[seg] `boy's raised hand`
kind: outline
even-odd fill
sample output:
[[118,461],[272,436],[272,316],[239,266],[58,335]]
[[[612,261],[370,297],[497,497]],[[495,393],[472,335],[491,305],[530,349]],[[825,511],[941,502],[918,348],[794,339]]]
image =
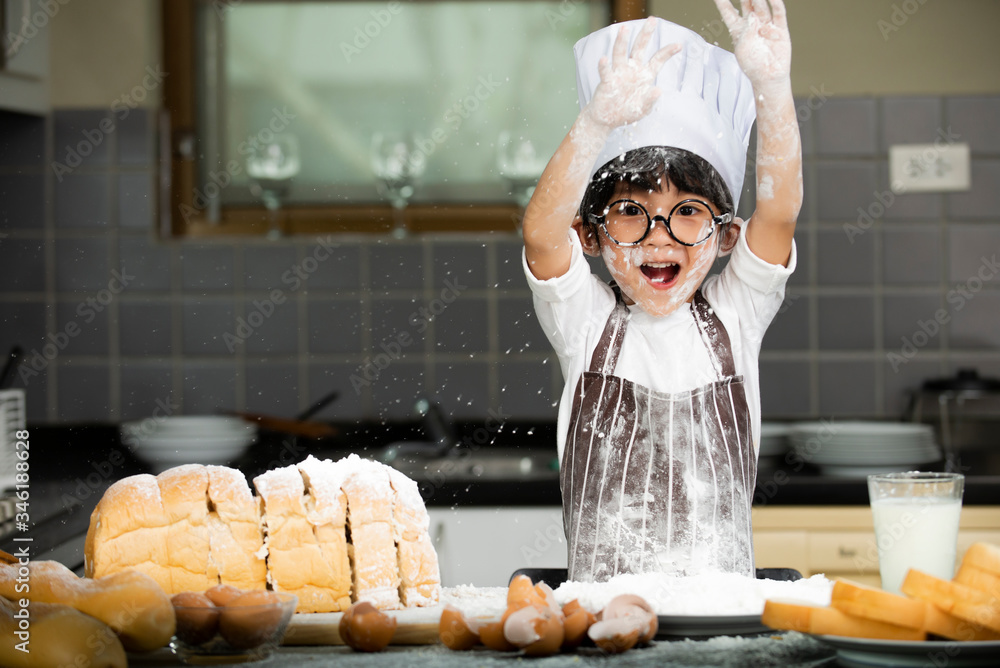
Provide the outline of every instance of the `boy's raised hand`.
[[638,121],[651,111],[661,92],[655,85],[656,76],[668,59],[680,51],[680,45],[672,44],[658,50],[647,62],[643,59],[655,28],[655,19],[650,18],[644,24],[629,54],[628,47],[629,30],[624,26],[619,29],[613,48],[611,61],[603,56],[597,65],[601,80],[584,112],[592,121],[608,128],[613,128]]
[[787,82],[790,75],[791,53],[791,42],[787,24],[786,11],[782,0],[740,0],[741,11],[737,11],[730,0],[714,0],[733,40],[735,54],[742,69],[758,92],[770,84]]

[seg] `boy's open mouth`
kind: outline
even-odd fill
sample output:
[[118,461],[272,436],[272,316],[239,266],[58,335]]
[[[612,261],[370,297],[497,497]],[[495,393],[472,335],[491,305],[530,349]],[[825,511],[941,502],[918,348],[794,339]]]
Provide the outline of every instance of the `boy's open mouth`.
[[641,271],[651,283],[658,285],[666,286],[672,283],[679,273],[680,268],[678,264],[667,262],[662,262],[658,263],[645,263],[640,266]]

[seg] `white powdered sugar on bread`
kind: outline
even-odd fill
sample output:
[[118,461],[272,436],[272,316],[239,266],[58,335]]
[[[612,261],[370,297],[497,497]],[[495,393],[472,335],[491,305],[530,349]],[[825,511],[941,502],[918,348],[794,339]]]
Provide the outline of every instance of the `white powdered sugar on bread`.
[[414,481],[395,469],[387,467],[390,482],[395,494],[393,514],[395,538],[398,549],[399,576],[401,581],[400,594],[405,607],[433,605],[438,602],[440,594],[440,580],[437,556],[429,535],[429,517],[417,485]]
[[348,517],[352,547],[352,562],[354,578],[354,600],[368,601],[380,609],[396,609],[400,607],[399,588],[400,583],[393,523],[393,495],[386,467],[373,461],[365,460],[353,454],[335,464],[345,468],[347,475],[343,487],[348,500]]
[[246,589],[275,589],[298,595],[298,612],[333,612],[345,610],[355,601],[368,601],[380,609],[435,605],[440,599],[440,577],[437,556],[428,534],[429,518],[415,483],[390,467],[352,455],[335,462],[309,457],[299,464],[268,471],[254,478],[255,497],[241,471],[221,466],[186,465],[153,475],[140,475],[122,479],[109,488],[92,515],[85,551],[87,576],[97,577],[132,568],[149,574],[168,593],[205,590],[219,583]]

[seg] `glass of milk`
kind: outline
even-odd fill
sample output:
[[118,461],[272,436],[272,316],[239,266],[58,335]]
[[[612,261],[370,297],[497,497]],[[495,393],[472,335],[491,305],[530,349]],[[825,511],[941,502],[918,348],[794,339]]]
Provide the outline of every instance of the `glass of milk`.
[[914,568],[940,578],[950,580],[954,575],[957,540],[965,476],[955,473],[911,472],[868,475],[868,486],[878,550],[882,590],[898,593],[908,570]]

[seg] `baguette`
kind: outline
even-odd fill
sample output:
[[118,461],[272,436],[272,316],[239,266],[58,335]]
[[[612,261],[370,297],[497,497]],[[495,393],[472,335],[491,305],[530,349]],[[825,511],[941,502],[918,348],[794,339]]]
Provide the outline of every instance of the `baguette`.
[[769,600],[765,602],[761,622],[772,628],[783,630],[791,630],[815,634],[877,639],[916,641],[926,639],[926,633],[921,629],[915,629],[852,615],[832,607],[819,607]]
[[6,668],[59,668],[71,666],[86,666],[90,668],[126,668],[128,663],[125,651],[117,636],[106,624],[69,606],[31,601],[27,607],[30,622],[19,616],[26,609],[0,596],[0,659],[0,664]]
[[992,631],[1000,633],[1000,600],[980,591],[953,581],[943,580],[911,568],[904,580],[901,589],[908,596],[932,603],[943,611],[961,619],[986,628]]
[[79,578],[61,563],[53,561],[38,561],[28,564],[30,587],[27,591],[19,590],[17,580],[19,567],[14,565],[0,565],[0,596],[12,600],[23,598],[38,603],[67,605],[106,624],[118,634],[124,647],[131,651],[149,651],[165,646],[175,631],[175,613],[169,597],[150,577],[137,571],[122,571],[96,580]]
[[925,626],[926,607],[923,602],[843,579],[835,580],[831,596],[831,607],[853,616],[917,630],[922,630]]

